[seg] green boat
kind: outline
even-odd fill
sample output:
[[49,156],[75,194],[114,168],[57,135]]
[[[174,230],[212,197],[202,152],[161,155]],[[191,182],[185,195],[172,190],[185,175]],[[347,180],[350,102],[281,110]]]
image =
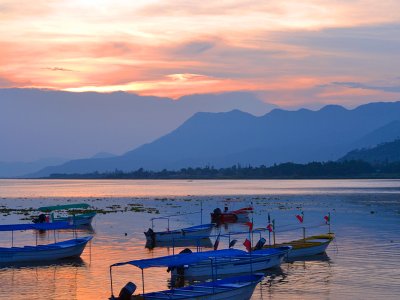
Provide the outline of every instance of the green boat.
[[[90,205],[83,203],[77,203],[75,204],[62,205],[39,207],[38,210],[45,214],[41,214],[34,222],[36,223],[51,222],[68,222],[74,225],[79,226],[86,225],[90,225],[93,219],[97,212],[90,211]],[[54,216],[54,212],[64,212],[63,215]]]

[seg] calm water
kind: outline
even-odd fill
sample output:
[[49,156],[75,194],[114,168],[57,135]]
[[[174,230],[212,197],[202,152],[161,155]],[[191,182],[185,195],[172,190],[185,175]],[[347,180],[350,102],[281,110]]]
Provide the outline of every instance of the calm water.
[[[207,223],[210,213],[215,207],[227,204],[232,208],[239,208],[252,203],[255,208],[254,221],[255,227],[265,226],[268,211],[277,222],[277,242],[301,237],[301,231],[294,216],[302,209],[305,213],[305,224],[314,228],[308,230],[309,234],[327,232],[326,226],[319,226],[328,210],[332,215],[332,227],[337,236],[336,243],[330,245],[327,256],[282,265],[280,269],[270,271],[264,281],[257,287],[252,299],[398,299],[400,294],[400,180],[316,180],[230,181],[102,181],[0,180],[0,205],[12,208],[36,208],[43,205],[79,202],[86,202],[98,208],[113,207],[121,212],[97,215],[93,222],[94,240],[82,255],[81,259],[48,265],[24,266],[16,268],[0,268],[0,299],[105,299],[110,295],[108,271],[109,265],[116,262],[172,254],[172,248],[146,249],[143,232],[149,227],[151,217],[160,216],[153,213],[129,211],[132,204],[143,204],[145,210],[157,208],[161,215],[200,211],[200,202],[204,208],[203,219]],[[165,269],[145,270],[146,291],[164,289],[169,285],[168,274]],[[140,270],[127,266],[115,270],[115,286],[117,291],[129,280],[141,285]],[[200,224],[200,214],[190,214],[171,219],[171,229]],[[0,214],[0,224],[26,222],[24,214]],[[22,245],[35,243],[35,235],[31,232],[15,233],[16,242]],[[0,246],[10,246],[11,233],[0,232]],[[53,234],[45,234],[38,237],[42,243],[53,242]],[[245,230],[244,225],[236,224],[222,230]],[[70,238],[71,232],[59,232],[57,239]],[[155,225],[160,229],[166,229],[166,222],[159,222]],[[226,246],[227,241],[221,240],[220,248]],[[239,247],[246,237],[239,237]],[[90,234],[81,230],[80,235]]]

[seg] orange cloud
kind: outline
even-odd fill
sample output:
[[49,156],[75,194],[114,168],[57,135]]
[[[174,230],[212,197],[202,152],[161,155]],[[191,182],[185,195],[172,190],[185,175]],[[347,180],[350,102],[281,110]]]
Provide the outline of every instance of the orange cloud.
[[[283,103],[303,101],[309,96],[320,102],[339,97],[355,95],[357,91],[345,91],[337,87],[315,91],[314,87],[334,81],[353,81],[368,73],[366,80],[376,80],[383,76],[395,77],[400,66],[398,52],[386,53],[384,49],[397,49],[399,44],[397,27],[383,38],[381,32],[388,23],[400,22],[400,11],[396,0],[375,1],[369,0],[346,1],[342,0],[269,1],[260,3],[248,0],[203,3],[190,1],[127,1],[95,0],[25,1],[3,0],[0,6],[0,61],[3,86],[42,87],[59,89],[108,91],[121,89],[134,91],[138,93],[177,97],[190,93],[248,90],[273,94],[274,101]],[[352,41],[354,36],[362,41],[377,42],[376,52],[368,52],[372,47],[356,47],[348,41]],[[325,32],[337,28],[343,29],[332,36]],[[362,30],[353,32],[357,26],[364,26]],[[375,97],[388,96],[382,92]]]

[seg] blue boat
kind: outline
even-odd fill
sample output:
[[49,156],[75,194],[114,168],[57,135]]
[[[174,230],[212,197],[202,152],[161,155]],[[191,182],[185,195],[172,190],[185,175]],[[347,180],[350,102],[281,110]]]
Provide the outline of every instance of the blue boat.
[[74,227],[65,222],[55,222],[57,223],[23,224],[0,225],[0,231],[12,231],[12,247],[0,247],[0,265],[7,265],[17,263],[27,263],[44,262],[57,260],[67,258],[79,257],[88,243],[92,238],[92,236],[82,237],[44,245],[27,246],[19,247],[14,247],[14,231],[29,230],[50,230],[69,229],[73,229]]
[[[210,259],[207,254],[200,252],[197,253],[185,253],[177,255],[173,255],[150,259],[137,260],[125,262],[117,263],[110,266],[111,288],[111,300],[122,300],[147,299],[151,300],[172,299],[187,300],[191,299],[206,300],[220,300],[224,299],[237,300],[249,300],[251,297],[257,284],[264,278],[264,274],[253,274],[233,277],[189,286],[185,287],[172,289],[155,292],[145,293],[144,282],[144,275],[143,270],[147,268],[156,267],[162,267],[175,268],[180,266],[198,263],[202,261],[209,261],[209,268],[213,270],[213,259]],[[126,265],[129,264],[135,266],[142,270],[142,281],[143,279],[142,293],[138,295],[133,295],[136,290],[136,285],[131,282],[127,283],[121,290],[118,297],[114,296],[113,291],[112,268],[118,266]],[[241,250],[221,250],[213,257],[226,256],[228,252],[232,255],[241,254]]]
[[152,243],[163,242],[170,242],[180,240],[187,240],[191,238],[195,239],[199,239],[199,237],[206,238],[210,236],[211,232],[215,225],[215,224],[211,223],[209,224],[205,224],[193,226],[175,230],[171,230],[161,231],[157,232],[153,230],[153,226],[146,232],[144,232],[147,241]]
[[[240,250],[234,249],[210,251],[201,252],[201,255],[207,257],[208,259],[192,264],[188,264],[180,267],[181,268],[174,268],[171,273],[173,277],[182,276],[186,279],[193,280],[204,278],[210,278],[213,276],[222,277],[231,275],[256,272],[280,266],[283,261],[288,255],[293,247],[290,246],[281,246],[283,247],[269,249],[255,250],[250,253]],[[213,271],[210,267],[209,259],[213,259]]]

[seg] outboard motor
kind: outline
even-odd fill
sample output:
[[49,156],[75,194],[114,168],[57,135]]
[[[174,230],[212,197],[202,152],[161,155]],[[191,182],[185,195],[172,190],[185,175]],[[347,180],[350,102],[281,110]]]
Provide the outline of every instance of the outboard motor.
[[192,250],[188,249],[190,248],[185,248],[185,249],[179,252],[179,254],[181,254],[190,253],[188,254],[192,253]]
[[144,232],[145,235],[147,240],[151,241],[154,248],[156,240],[155,237],[155,233],[150,227],[147,232]]
[[211,213],[211,218],[213,222],[217,222],[217,223],[219,222],[221,218],[222,212],[220,208],[217,208],[213,210],[213,213]]
[[215,208],[213,212],[215,216],[218,216],[222,214],[222,212],[220,208],[216,208],[216,210]]
[[263,238],[261,238],[257,243],[254,249],[257,250],[261,250],[266,242],[267,241]]
[[136,289],[137,288],[135,284],[131,282],[128,282],[121,290],[118,297],[119,300],[131,300],[131,298]]
[[45,214],[41,214],[36,218],[35,218],[31,221],[34,221],[32,222],[36,224],[37,223],[45,223],[46,221],[46,216]]
[[237,240],[235,239],[233,240],[231,240],[229,244],[229,248],[235,247],[233,246],[236,244]]
[[[169,272],[175,268],[177,268],[177,274],[181,276],[182,275],[183,277],[184,273],[184,267],[182,266],[180,267],[171,267],[173,268],[169,267],[167,268],[167,272]],[[185,254],[189,253],[187,254],[194,253],[188,248],[187,248],[183,249],[183,250],[178,253],[180,254]]]

